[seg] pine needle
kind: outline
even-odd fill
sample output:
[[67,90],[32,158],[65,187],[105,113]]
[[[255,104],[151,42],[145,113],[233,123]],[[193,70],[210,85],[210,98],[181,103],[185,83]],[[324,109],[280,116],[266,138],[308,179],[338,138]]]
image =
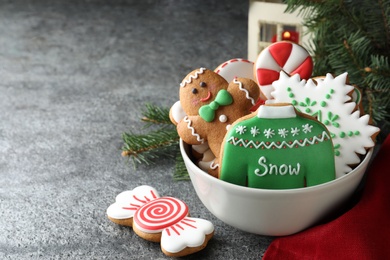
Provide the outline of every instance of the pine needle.
[[176,158],[176,160],[175,171],[173,176],[174,180],[179,181],[185,180],[189,180],[190,178],[186,167],[184,162],[183,158],[180,153],[179,153]]
[[142,111],[142,116],[143,114],[142,121],[143,121],[147,123],[146,127],[148,127],[152,125],[158,125],[162,126],[164,125],[168,126],[172,126],[171,119],[170,121],[169,114],[169,109],[167,108],[159,107],[151,104],[147,104],[144,106],[146,106],[145,110]]
[[124,142],[124,145],[122,149],[122,156],[128,156],[135,163],[144,163],[148,165],[158,163],[160,159],[167,158],[174,158],[176,153],[177,153],[179,137],[176,130],[174,129],[169,130],[165,129],[162,129],[145,134],[123,133],[122,137]]

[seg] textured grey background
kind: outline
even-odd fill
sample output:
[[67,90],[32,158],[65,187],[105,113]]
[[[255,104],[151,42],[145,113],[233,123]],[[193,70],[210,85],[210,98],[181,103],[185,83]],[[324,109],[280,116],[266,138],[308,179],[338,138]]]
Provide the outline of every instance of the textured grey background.
[[217,231],[205,250],[187,259],[259,259],[269,244],[271,238],[244,233],[228,226],[211,215],[200,202],[189,182],[175,182],[172,178],[174,163],[166,159],[157,167],[140,166],[135,170],[120,154],[122,132],[129,131],[140,132],[143,125],[140,121],[141,110],[146,102],[169,107],[178,99],[178,85],[184,76],[193,69],[203,66],[213,69],[221,63],[232,58],[247,56],[247,23],[248,1],[186,0],[138,1],[37,0],[33,1],[0,1],[0,255],[1,259],[104,259],[165,259],[158,245],[137,237],[131,229],[117,226],[106,218],[105,211],[118,193],[145,183],[154,186],[160,194],[180,198],[188,204],[192,216],[212,220]]

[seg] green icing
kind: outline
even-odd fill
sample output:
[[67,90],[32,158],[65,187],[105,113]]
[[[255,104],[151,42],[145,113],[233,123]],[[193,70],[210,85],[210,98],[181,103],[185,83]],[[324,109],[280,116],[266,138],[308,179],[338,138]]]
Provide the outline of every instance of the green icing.
[[199,114],[201,118],[208,122],[210,122],[214,120],[215,116],[215,112],[219,107],[220,106],[224,106],[232,104],[233,100],[233,98],[230,93],[227,90],[223,89],[218,92],[216,97],[214,101],[207,105],[203,105],[198,111]]
[[300,188],[306,185],[311,186],[327,182],[335,179],[334,151],[330,135],[324,126],[317,121],[302,117],[297,117],[278,119],[269,119],[256,117],[245,120],[231,127],[226,136],[224,147],[221,157],[220,179],[235,184],[257,188],[278,189]]

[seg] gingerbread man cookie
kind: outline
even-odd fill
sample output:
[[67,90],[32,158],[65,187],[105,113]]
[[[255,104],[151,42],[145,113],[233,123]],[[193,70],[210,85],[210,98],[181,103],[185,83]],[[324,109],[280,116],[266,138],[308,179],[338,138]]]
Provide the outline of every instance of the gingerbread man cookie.
[[135,233],[146,240],[154,242],[160,242],[162,251],[168,256],[178,257],[183,256],[197,252],[205,248],[208,242],[212,237],[214,233],[214,227],[211,222],[202,219],[189,217],[188,206],[180,200],[172,197],[160,197],[155,189],[149,186],[143,185],[129,191],[125,191],[116,196],[116,202],[108,207],[107,212],[108,218],[116,224],[132,227]]
[[[255,82],[249,79],[243,78],[235,78],[229,83],[222,77],[213,71],[202,68],[190,72],[184,79],[180,85],[180,106],[186,115],[180,120],[179,113],[175,110],[177,104],[172,107],[170,113],[172,122],[177,124],[177,130],[180,137],[187,143],[193,145],[208,143],[213,154],[218,157],[222,140],[229,126],[238,119],[250,113],[250,109],[256,104],[260,94],[259,88]],[[218,164],[211,163],[211,174],[216,176],[217,172]]]

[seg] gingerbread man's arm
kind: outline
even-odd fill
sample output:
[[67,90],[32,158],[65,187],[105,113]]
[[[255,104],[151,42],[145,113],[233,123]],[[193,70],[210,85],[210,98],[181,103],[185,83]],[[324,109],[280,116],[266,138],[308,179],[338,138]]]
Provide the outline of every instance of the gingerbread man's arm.
[[202,144],[206,142],[207,140],[207,136],[203,133],[201,132],[203,128],[199,126],[199,121],[203,120],[198,116],[185,116],[177,125],[177,130],[179,135],[183,140],[186,143],[193,145]]
[[255,105],[257,101],[260,96],[260,90],[257,84],[252,80],[245,78],[234,78],[230,83],[227,90],[234,98],[234,102],[240,105],[239,106],[239,107],[244,108],[249,110],[249,109]]

